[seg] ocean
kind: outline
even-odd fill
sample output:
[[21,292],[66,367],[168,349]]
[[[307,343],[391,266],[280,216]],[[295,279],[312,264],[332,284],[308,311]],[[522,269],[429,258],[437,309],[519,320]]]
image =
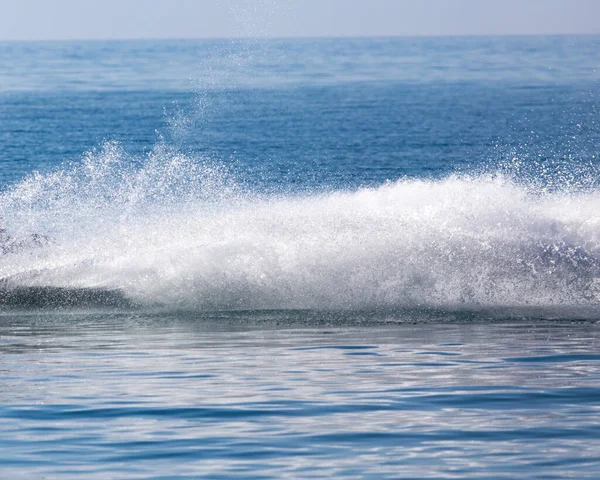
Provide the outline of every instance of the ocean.
[[0,42],[0,477],[17,478],[598,478],[600,470],[600,55],[600,36],[519,36],[510,37],[466,37],[35,42]]

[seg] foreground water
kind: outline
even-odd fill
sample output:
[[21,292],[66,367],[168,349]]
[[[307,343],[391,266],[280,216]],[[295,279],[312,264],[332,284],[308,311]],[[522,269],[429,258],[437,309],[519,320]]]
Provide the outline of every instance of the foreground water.
[[0,43],[0,229],[0,406],[0,476],[8,478],[342,477],[347,478],[596,478],[600,467],[599,425],[600,225],[598,172],[599,36],[436,39],[323,39],[247,41]]
[[58,315],[0,316],[2,383],[0,415],[2,472],[4,477],[57,478],[196,478],[266,477],[423,478],[595,478],[600,464],[599,385],[600,337],[597,322],[549,321],[537,318],[509,321],[482,314],[391,313],[382,315],[284,312],[199,315]]

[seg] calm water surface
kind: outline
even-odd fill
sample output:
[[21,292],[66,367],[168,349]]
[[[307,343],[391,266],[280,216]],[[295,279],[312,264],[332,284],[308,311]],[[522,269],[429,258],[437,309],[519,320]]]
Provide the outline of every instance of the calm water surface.
[[11,315],[0,318],[2,367],[1,418],[3,475],[54,478],[85,476],[89,478],[261,477],[301,477],[462,478],[466,477],[595,478],[600,464],[599,384],[600,331],[596,322],[488,320],[444,323],[434,317],[428,323],[410,324],[416,316],[389,315],[367,320],[350,315],[313,314],[307,319],[298,314],[272,313],[195,315]]

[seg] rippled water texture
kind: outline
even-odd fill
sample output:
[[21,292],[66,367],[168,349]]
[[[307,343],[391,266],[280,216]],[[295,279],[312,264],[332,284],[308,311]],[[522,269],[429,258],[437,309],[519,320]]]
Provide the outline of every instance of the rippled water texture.
[[258,312],[196,316],[133,315],[0,316],[0,373],[3,387],[0,393],[0,454],[3,476],[13,479],[26,471],[28,478],[162,478],[207,476],[211,478],[264,477],[499,478],[595,478],[599,467],[599,324],[541,321],[505,321],[492,325],[486,317],[454,314],[454,323],[443,324],[450,316],[431,313],[425,318],[417,313],[373,316]]

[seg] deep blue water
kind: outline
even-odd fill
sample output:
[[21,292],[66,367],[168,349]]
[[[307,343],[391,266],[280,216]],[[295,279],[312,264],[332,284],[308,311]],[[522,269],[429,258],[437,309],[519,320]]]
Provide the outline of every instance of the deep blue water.
[[52,168],[66,160],[80,160],[82,153],[108,140],[118,140],[134,156],[154,146],[160,134],[171,144],[223,163],[239,165],[243,177],[262,188],[265,183],[340,186],[374,184],[404,176],[439,176],[461,169],[475,169],[511,159],[512,154],[555,161],[565,156],[586,162],[598,155],[598,36],[579,37],[542,37],[407,39],[228,41],[33,43],[0,43],[0,57],[5,68],[0,73],[2,183],[14,182],[31,170]]
[[600,261],[599,168],[600,36],[515,37],[0,43],[0,229],[0,429],[1,478],[305,478],[597,478],[600,470],[598,407],[600,403]]

